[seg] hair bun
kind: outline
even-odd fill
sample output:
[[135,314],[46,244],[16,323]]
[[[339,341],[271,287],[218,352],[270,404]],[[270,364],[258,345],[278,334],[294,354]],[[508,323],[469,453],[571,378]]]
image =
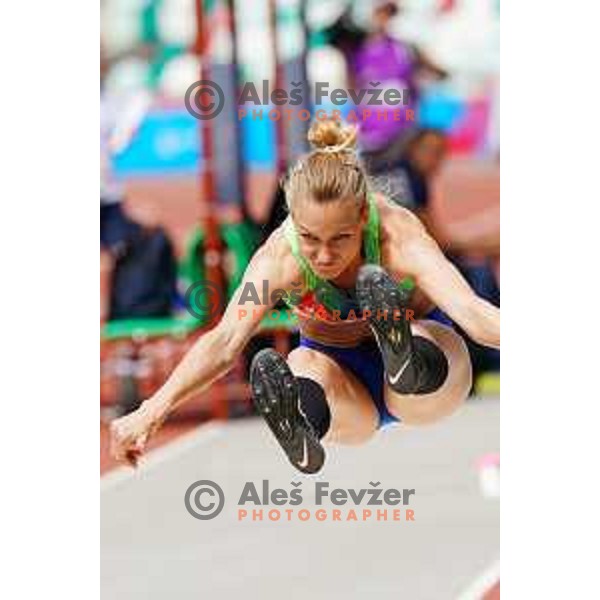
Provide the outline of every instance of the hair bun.
[[357,135],[356,128],[352,127],[344,126],[340,120],[331,118],[315,120],[312,124],[308,133],[308,140],[312,147],[317,151],[324,151],[335,152],[354,148],[356,144],[356,139]]

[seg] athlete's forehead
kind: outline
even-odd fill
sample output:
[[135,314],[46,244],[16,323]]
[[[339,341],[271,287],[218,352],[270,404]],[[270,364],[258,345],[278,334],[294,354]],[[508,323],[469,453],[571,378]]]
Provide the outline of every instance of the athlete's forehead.
[[345,231],[354,231],[361,222],[361,211],[357,203],[352,200],[341,200],[325,203],[318,203],[313,201],[301,202],[293,207],[291,216],[297,231],[309,233],[320,238],[328,238]]

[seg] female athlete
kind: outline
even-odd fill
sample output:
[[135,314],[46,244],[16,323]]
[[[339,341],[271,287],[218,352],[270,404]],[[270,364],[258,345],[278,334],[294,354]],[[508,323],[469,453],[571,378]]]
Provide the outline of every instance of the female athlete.
[[411,212],[370,191],[368,179],[354,149],[356,131],[333,119],[314,122],[308,136],[314,149],[291,169],[285,185],[290,215],[255,254],[246,271],[243,282],[231,300],[219,324],[197,341],[161,388],[136,411],[111,423],[112,451],[115,457],[136,465],[149,436],[158,428],[170,412],[190,394],[204,390],[230,369],[272,305],[251,306],[255,310],[241,311],[243,290],[250,284],[260,291],[267,280],[270,290],[302,289],[292,306],[298,318],[301,344],[285,358],[270,348],[257,353],[250,368],[250,380],[255,404],[294,467],[308,474],[320,471],[325,459],[324,443],[360,444],[370,438],[381,425],[396,421],[412,424],[428,424],[454,412],[463,402],[471,387],[471,366],[464,341],[452,328],[423,318],[437,306],[474,340],[489,347],[499,348],[499,309],[477,297]]

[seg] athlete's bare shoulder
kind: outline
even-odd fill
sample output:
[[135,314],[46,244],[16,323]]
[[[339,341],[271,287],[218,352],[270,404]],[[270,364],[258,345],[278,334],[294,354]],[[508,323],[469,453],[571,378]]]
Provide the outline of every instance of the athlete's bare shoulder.
[[426,230],[424,226],[417,216],[409,210],[391,201],[384,194],[376,193],[375,198],[380,216],[382,240],[383,244],[391,242],[396,246],[403,241],[426,235]]
[[379,197],[377,201],[380,214],[381,247],[382,263],[396,278],[401,278],[407,275],[414,275],[414,260],[415,252],[419,253],[424,249],[429,248],[435,243],[418,217],[407,209],[390,202],[384,197]]

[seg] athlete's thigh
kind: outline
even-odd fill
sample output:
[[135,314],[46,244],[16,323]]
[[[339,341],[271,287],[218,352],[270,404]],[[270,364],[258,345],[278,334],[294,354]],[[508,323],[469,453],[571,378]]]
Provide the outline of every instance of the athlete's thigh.
[[378,428],[379,418],[376,408],[367,390],[352,373],[346,371],[333,359],[325,354],[316,350],[300,347],[291,352],[288,357],[288,364],[296,376],[308,377],[316,381],[323,387],[331,413],[331,427],[324,439],[325,442],[352,444],[357,444],[366,441]]
[[472,382],[472,372],[470,360],[466,345],[462,337],[449,327],[433,321],[417,321],[412,328],[413,334],[425,337],[435,343],[444,353],[448,361],[448,375],[443,385],[433,393],[413,395],[401,395],[386,386],[385,397],[388,410],[406,424],[420,425],[434,422],[455,412],[464,402],[470,390]]

